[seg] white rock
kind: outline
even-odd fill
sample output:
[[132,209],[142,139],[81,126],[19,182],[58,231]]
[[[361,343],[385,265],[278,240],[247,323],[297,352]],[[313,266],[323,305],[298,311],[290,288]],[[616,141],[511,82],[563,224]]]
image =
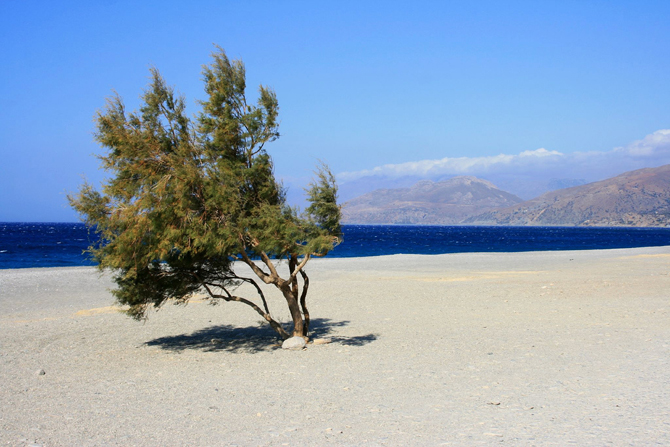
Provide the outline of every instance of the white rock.
[[295,336],[285,340],[282,344],[282,348],[290,350],[301,350],[307,345],[303,337]]

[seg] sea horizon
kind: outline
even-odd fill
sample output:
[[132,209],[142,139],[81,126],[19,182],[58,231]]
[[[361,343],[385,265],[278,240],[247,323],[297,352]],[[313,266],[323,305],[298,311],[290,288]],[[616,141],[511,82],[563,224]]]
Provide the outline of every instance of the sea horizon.
[[[333,258],[363,257],[399,254],[437,254],[482,252],[487,253],[506,252],[585,250],[646,247],[670,245],[670,227],[638,227],[494,226],[456,225],[445,226],[425,225],[356,225],[348,224],[342,226],[344,235],[343,242],[326,256]],[[82,222],[0,222],[0,269],[47,267],[90,266],[97,265],[83,252],[98,239],[94,232]]]

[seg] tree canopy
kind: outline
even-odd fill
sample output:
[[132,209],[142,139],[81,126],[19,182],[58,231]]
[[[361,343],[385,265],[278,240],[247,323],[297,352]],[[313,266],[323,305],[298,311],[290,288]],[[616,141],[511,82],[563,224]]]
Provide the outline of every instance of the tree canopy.
[[[111,174],[99,192],[86,182],[78,193],[69,197],[70,203],[100,236],[100,242],[88,249],[100,268],[112,270],[117,287],[113,292],[118,302],[129,307],[127,313],[137,319],[145,318],[149,307],[158,307],[170,299],[185,301],[201,291],[213,299],[242,302],[252,307],[284,338],[295,336],[307,337],[310,322],[306,302],[309,280],[304,267],[311,257],[325,255],[341,241],[340,209],[337,203],[337,184],[327,166],[319,165],[316,177],[307,190],[308,208],[301,214],[286,204],[284,189],[275,179],[272,161],[265,146],[278,138],[278,102],[273,89],[260,85],[256,105],[247,104],[245,66],[240,60],[230,60],[220,47],[203,71],[207,99],[200,102],[201,110],[194,119],[186,116],[184,98],[176,95],[156,69],[151,69],[151,81],[144,93],[140,110],[128,114],[119,95],[109,98],[105,109],[96,114],[96,140],[108,151],[100,157],[102,167]],[[257,280],[276,286],[285,299],[293,321],[291,334],[270,315],[266,298]],[[243,283],[252,284],[259,295],[254,299],[235,295],[236,287]],[[235,263],[247,264],[257,277],[240,277],[235,270]],[[284,260],[289,270],[283,277],[279,274],[276,260]]]

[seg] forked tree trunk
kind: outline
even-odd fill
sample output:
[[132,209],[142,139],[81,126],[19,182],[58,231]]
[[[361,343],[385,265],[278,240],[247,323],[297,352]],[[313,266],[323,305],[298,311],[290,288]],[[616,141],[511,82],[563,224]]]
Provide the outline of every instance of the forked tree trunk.
[[[290,255],[288,260],[290,276],[288,280],[282,279],[279,275],[268,255],[263,252],[259,253],[262,261],[269,270],[270,274],[265,272],[249,258],[244,249],[241,253],[242,261],[249,266],[252,270],[264,283],[273,285],[281,291],[287,303],[293,323],[293,331],[291,336],[298,336],[307,339],[307,335],[309,327],[309,314],[307,310],[305,302],[309,281],[306,275],[302,269],[309,259],[308,255],[299,263],[296,255]],[[279,324],[273,324],[274,321],[267,312],[264,316],[271,325],[274,330],[284,339],[289,338],[288,334]],[[303,278],[304,282],[301,294],[297,278],[299,272]],[[257,290],[262,294],[257,286]],[[303,321],[303,312],[305,318]]]
[[295,294],[291,289],[290,285],[286,283],[281,289],[286,301],[294,324],[292,336],[297,336],[304,337],[305,335],[303,317],[299,305],[298,298]]

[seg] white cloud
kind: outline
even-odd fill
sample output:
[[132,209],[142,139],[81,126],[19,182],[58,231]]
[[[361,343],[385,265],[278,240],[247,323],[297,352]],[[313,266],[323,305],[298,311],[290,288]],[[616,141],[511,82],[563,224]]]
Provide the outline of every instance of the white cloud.
[[589,182],[604,179],[627,171],[644,167],[653,167],[670,163],[670,128],[657,131],[627,145],[606,151],[577,152],[566,154],[553,150],[542,148],[524,151],[517,154],[504,154],[482,157],[462,157],[415,161],[397,164],[388,164],[365,170],[337,174],[338,181],[348,190],[347,196],[352,196],[368,192],[371,187],[393,187],[393,180],[402,178],[419,179],[436,179],[461,175],[470,175],[489,180],[498,186],[527,199],[550,189],[550,181],[557,179],[579,179]]
[[528,164],[540,159],[544,161],[550,158],[563,157],[562,153],[541,148],[533,151],[524,151],[517,155],[511,155],[501,154],[497,156],[445,158],[438,160],[424,160],[399,164],[389,164],[366,170],[340,173],[337,178],[342,181],[349,181],[369,176],[379,176],[396,177],[411,176],[428,177],[444,175],[476,175],[502,168],[506,169],[517,164]]
[[670,129],[662,129],[646,136],[642,140],[637,140],[624,147],[619,147],[614,149],[614,152],[623,153],[635,157],[653,157],[661,155],[670,156]]
[[532,151],[529,150],[521,152],[519,155],[521,157],[544,157],[556,155],[563,155],[563,154],[557,151],[549,151],[545,148],[542,148]]

